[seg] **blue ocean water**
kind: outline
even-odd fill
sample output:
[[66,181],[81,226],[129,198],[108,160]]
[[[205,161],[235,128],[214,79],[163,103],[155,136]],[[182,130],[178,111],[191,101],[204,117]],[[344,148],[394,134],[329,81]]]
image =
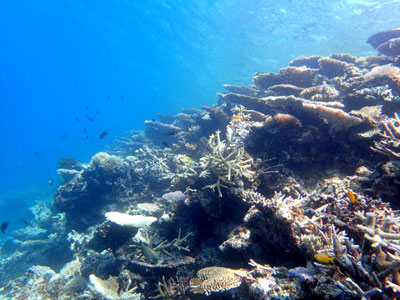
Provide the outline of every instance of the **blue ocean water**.
[[[142,130],[144,120],[155,118],[157,113],[177,113],[183,108],[211,105],[217,101],[215,94],[221,90],[224,83],[243,85],[250,84],[251,75],[260,71],[276,71],[299,55],[327,55],[337,52],[363,56],[376,53],[365,41],[374,32],[397,27],[400,14],[400,1],[324,0],[320,1],[222,0],[162,1],[158,0],[136,1],[34,1],[0,1],[0,96],[1,102],[0,203],[0,220],[23,218],[34,201],[51,200],[59,182],[56,169],[60,158],[71,156],[82,162],[89,161],[90,157],[101,150],[115,138],[130,130]],[[110,132],[105,139],[97,138],[105,129]],[[56,182],[52,187],[47,183],[50,178]],[[17,225],[11,221],[10,228]]]

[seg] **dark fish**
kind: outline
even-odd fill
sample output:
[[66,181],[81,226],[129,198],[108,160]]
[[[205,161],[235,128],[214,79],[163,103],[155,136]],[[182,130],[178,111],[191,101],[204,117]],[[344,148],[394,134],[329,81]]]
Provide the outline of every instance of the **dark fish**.
[[151,122],[155,122],[155,119],[154,118],[150,119],[153,121]]
[[121,95],[121,101],[125,100],[124,99],[123,95],[122,97]]
[[96,115],[99,115],[100,113],[100,111],[98,110],[96,110]]
[[24,220],[23,219],[23,223],[26,225],[30,224],[27,222],[29,221]]
[[33,155],[35,156],[37,156],[41,153],[39,152],[34,152]]
[[139,245],[139,246],[141,249],[143,254],[146,258],[149,261],[154,264],[158,264],[157,263],[159,260],[159,253],[151,247],[148,243],[141,241]]
[[63,141],[65,141],[67,138],[67,133],[66,135],[65,133],[61,135],[60,139]]
[[99,136],[99,139],[101,139],[105,138],[108,134],[108,130],[103,131]]
[[77,116],[75,119],[76,122],[80,122],[80,120]]
[[87,115],[86,114],[86,119],[90,121],[91,122],[95,122],[95,120]]
[[54,181],[53,179],[49,179],[48,182],[48,183],[51,187],[52,185],[53,187]]
[[84,131],[85,135],[87,132],[87,128],[85,126]]
[[9,224],[9,222],[7,221],[2,223],[0,228],[2,233],[4,234]]
[[168,148],[170,148],[169,144],[166,142],[162,142],[162,145]]
[[85,110],[88,110],[89,109],[89,105],[86,105],[85,108]]
[[79,138],[82,140],[84,140],[88,139],[88,135],[84,135]]

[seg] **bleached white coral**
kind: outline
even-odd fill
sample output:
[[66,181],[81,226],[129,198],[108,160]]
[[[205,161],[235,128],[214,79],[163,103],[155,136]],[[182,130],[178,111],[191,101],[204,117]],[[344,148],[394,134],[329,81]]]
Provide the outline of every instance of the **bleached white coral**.
[[141,227],[148,226],[157,221],[157,218],[149,216],[137,215],[131,215],[118,212],[107,212],[106,214],[105,212],[105,217],[110,221],[119,225],[124,226]]

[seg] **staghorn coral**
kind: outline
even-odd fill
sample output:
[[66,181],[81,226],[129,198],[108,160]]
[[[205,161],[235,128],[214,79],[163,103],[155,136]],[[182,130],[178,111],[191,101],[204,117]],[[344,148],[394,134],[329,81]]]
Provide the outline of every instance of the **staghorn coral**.
[[[179,229],[177,237],[170,242],[166,240],[160,240],[156,234],[150,236],[147,230],[140,230],[134,238],[137,243],[136,251],[132,253],[134,257],[130,259],[139,265],[152,267],[153,266],[157,266],[164,267],[169,265],[172,266],[182,264],[192,263],[194,261],[189,257],[183,257],[179,262],[180,256],[170,252],[183,251],[190,252],[188,246],[182,246],[193,233],[189,233],[182,237],[181,234],[181,229]],[[154,247],[155,240],[159,240],[158,244]]]
[[222,141],[220,136],[221,132],[219,131],[209,137],[208,144],[211,153],[206,155],[200,159],[200,164],[202,168],[200,175],[202,177],[214,176],[218,181],[214,184],[205,186],[205,188],[217,189],[219,197],[222,197],[221,187],[228,187],[222,183],[225,182],[232,182],[241,178],[242,177],[251,178],[256,174],[251,170],[253,160],[249,157],[246,154],[243,146],[239,144],[235,139],[235,130],[227,128],[227,139]]
[[157,295],[149,297],[151,299],[160,299],[158,298],[167,299],[191,299],[188,297],[186,297],[186,292],[190,287],[190,283],[189,281],[190,277],[182,278],[184,277],[174,277],[176,278],[170,277],[167,281],[164,276],[162,276],[162,280],[157,283]]
[[397,113],[395,113],[395,118],[391,118],[383,121],[382,124],[384,128],[384,133],[379,135],[383,138],[379,141],[374,141],[374,146],[370,148],[377,152],[381,153],[390,157],[391,158],[400,159],[400,119]]
[[[253,260],[250,260],[249,265],[254,268],[248,273],[252,276],[249,289],[249,293],[252,299],[272,299],[270,300],[285,299],[287,300],[304,299],[308,296],[302,291],[301,284],[298,280],[295,280],[289,275],[291,270],[281,267],[271,267],[268,265],[262,265],[257,263]],[[307,269],[308,273],[310,273],[310,279],[315,275],[313,271]]]

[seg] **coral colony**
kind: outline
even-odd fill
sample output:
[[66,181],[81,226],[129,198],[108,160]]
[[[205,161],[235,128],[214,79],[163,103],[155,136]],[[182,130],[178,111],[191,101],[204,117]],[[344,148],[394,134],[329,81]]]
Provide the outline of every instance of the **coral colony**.
[[0,279],[2,285],[1,294],[8,299],[135,299],[275,299],[394,299],[400,297],[400,119],[399,29],[375,34],[367,41],[384,55],[359,58],[346,54],[297,58],[277,73],[260,73],[253,76],[254,85],[246,87],[224,85],[227,92],[218,94],[218,104],[197,109],[186,109],[176,116],[159,115],[159,120],[147,121],[145,132],[134,132],[115,141],[106,152],[95,154],[89,164],[81,164],[70,158],[61,161],[59,172],[65,181],[58,189],[51,207],[39,202],[31,210],[34,218],[27,227],[16,232],[3,244]]

